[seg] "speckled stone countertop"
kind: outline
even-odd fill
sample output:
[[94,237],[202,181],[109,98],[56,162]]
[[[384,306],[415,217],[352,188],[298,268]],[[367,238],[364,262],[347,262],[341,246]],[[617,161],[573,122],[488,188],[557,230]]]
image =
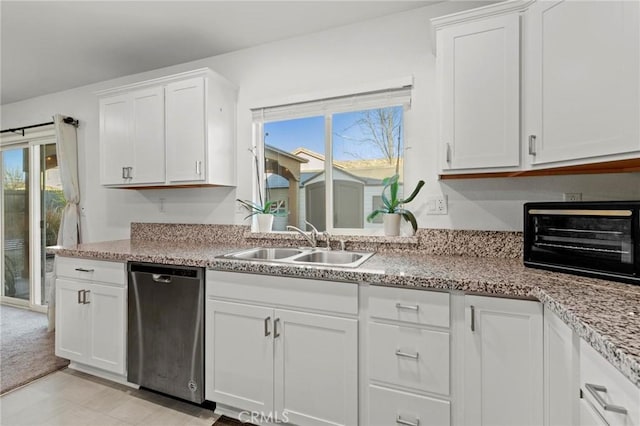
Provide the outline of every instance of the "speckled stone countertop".
[[395,253],[378,253],[360,267],[355,269],[256,262],[215,258],[220,255],[246,248],[247,244],[199,243],[180,241],[168,241],[120,240],[116,241],[80,245],[73,248],[53,248],[58,255],[116,261],[137,261],[207,267],[220,270],[302,277],[327,280],[369,283],[373,285],[399,286],[409,288],[456,290],[472,293],[512,297],[533,298],[539,300],[595,348],[633,383],[640,388],[640,286],[550,272],[523,267],[521,259],[487,258],[463,256],[440,256],[425,254]]

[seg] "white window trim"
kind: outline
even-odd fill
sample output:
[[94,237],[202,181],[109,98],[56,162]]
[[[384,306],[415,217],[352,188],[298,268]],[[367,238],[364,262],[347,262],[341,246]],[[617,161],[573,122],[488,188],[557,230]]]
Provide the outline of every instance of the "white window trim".
[[[413,86],[409,84],[398,87],[392,87],[371,91],[314,100],[307,100],[296,103],[278,104],[251,109],[253,121],[253,147],[258,155],[258,171],[254,163],[252,170],[260,176],[264,176],[264,123],[316,116],[324,116],[325,140],[325,182],[331,182],[325,186],[325,210],[326,229],[330,234],[345,235],[372,235],[371,229],[357,228],[334,228],[333,217],[333,158],[332,146],[333,140],[331,115],[339,113],[396,106],[403,106],[403,117],[402,136],[404,143],[403,156],[410,147],[407,141],[408,113],[411,109],[412,91]],[[253,200],[257,200],[258,196],[257,182],[253,178]],[[255,218],[252,225],[252,231],[257,230],[257,224]],[[266,190],[262,187],[262,193],[266,194]]]

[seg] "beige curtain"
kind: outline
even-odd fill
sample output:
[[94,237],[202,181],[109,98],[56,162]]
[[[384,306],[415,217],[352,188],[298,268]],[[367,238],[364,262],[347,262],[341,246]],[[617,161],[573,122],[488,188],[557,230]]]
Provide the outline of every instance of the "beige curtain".
[[74,246],[80,242],[80,221],[79,210],[80,194],[78,172],[78,156],[76,127],[70,124],[63,123],[64,116],[57,114],[54,117],[54,124],[56,136],[56,147],[61,179],[65,198],[67,203],[64,209],[59,231],[58,236],[58,245],[67,246]]
[[[78,155],[76,127],[63,121],[65,117],[57,113],[53,118],[56,137],[56,147],[58,163],[60,168],[60,174],[64,195],[67,203],[63,211],[58,237],[57,245],[74,246],[80,242],[80,218],[79,211],[80,193],[78,173]],[[51,276],[48,313],[49,331],[53,330],[55,326],[55,281]]]

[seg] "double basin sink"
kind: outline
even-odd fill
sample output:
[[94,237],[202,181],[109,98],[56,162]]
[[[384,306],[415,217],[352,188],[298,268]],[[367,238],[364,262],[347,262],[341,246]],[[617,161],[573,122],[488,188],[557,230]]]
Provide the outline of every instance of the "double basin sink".
[[355,268],[359,266],[371,257],[375,253],[367,252],[333,251],[321,248],[267,248],[260,247],[227,254],[219,257],[243,260],[284,263],[287,264],[300,264],[324,266],[334,266]]

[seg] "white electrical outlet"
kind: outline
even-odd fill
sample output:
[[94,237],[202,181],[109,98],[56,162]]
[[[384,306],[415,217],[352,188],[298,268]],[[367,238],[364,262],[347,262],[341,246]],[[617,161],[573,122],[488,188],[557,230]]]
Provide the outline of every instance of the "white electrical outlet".
[[448,210],[447,199],[446,195],[441,196],[434,196],[428,197],[427,202],[427,209],[426,213],[429,215],[444,215],[448,214]]
[[165,207],[165,198],[159,198],[159,210],[161,213],[165,213],[166,212]]
[[563,193],[563,201],[582,201],[582,193]]

